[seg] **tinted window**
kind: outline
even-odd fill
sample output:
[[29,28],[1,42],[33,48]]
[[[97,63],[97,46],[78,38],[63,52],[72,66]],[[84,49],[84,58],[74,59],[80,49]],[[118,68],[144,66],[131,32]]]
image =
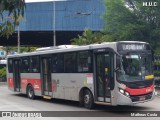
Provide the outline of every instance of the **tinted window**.
[[91,68],[91,56],[88,51],[84,52],[79,52],[78,55],[78,72],[89,72]]
[[63,54],[57,54],[53,55],[53,57],[52,69],[54,70],[52,70],[55,74],[55,72],[59,73],[63,73],[64,71],[64,59]]
[[27,57],[23,58],[22,57],[21,67],[21,71],[22,73],[26,73],[30,72],[30,65],[29,58]]
[[31,61],[31,72],[34,73],[39,73],[40,71],[40,67],[39,56],[32,56],[31,59],[30,63]]
[[8,59],[8,72],[11,73],[13,72],[13,60],[12,59]]
[[66,53],[64,56],[64,61],[65,65],[64,63],[65,72],[68,73],[72,73],[77,72],[76,67],[76,53]]

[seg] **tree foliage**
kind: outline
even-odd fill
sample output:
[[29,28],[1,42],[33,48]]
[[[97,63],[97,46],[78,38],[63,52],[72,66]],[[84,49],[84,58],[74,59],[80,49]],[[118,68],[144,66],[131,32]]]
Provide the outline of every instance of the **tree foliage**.
[[86,45],[95,43],[99,43],[103,41],[103,34],[99,32],[94,32],[90,29],[85,29],[82,35],[78,35],[78,38],[75,38],[71,40],[72,44],[77,45]]
[[0,0],[0,35],[7,36],[7,37],[12,34],[16,25],[19,24],[20,19],[21,19],[24,14],[25,4],[25,0]]
[[[17,53],[18,53],[17,49],[19,48],[16,46],[5,46],[7,47],[2,47],[0,48],[8,53],[6,54],[12,54],[16,52]],[[21,46],[20,49],[21,52],[19,53],[31,52],[35,51],[38,47],[34,46]]]
[[1,81],[6,81],[6,67],[4,67],[0,69],[0,81],[3,82]]
[[143,6],[143,2],[155,2],[160,3],[160,0],[147,0],[143,1],[139,0],[104,0],[105,5],[106,7],[106,11],[103,17],[105,22],[105,26],[104,31],[112,41],[126,40],[145,41],[151,43],[154,48],[156,48],[159,44],[160,46],[160,7],[159,3],[158,6]]

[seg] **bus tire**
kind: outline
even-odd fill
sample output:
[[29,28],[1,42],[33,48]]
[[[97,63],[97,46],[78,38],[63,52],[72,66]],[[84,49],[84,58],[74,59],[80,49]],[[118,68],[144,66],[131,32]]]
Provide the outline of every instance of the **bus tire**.
[[94,102],[92,93],[87,89],[84,91],[83,101],[84,105],[84,107],[88,109],[92,109],[94,106]]
[[35,95],[34,90],[32,86],[33,85],[28,85],[27,90],[27,95],[29,99],[35,99]]

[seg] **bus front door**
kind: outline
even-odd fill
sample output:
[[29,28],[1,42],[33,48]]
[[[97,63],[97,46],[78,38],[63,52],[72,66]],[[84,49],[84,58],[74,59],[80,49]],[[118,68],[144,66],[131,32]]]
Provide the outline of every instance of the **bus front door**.
[[52,89],[51,78],[51,57],[45,57],[41,58],[41,63],[42,67],[40,68],[42,68],[41,72],[42,78],[42,94],[45,96],[50,96],[51,98],[52,94],[52,90],[50,89]]
[[14,87],[14,91],[20,92],[21,87],[20,84],[21,83],[20,80],[20,60],[13,60],[13,72],[14,70],[13,75]]
[[95,60],[95,68],[96,82],[95,87],[96,87],[95,91],[96,97],[95,99],[99,102],[104,102],[111,103],[111,93],[110,89],[111,73],[111,57],[110,52],[106,52],[102,53],[99,53],[95,54],[96,59]]

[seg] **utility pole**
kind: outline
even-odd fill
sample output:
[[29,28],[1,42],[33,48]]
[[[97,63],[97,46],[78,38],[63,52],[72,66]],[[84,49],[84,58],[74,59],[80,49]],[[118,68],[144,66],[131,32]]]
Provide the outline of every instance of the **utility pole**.
[[56,5],[56,1],[53,1],[53,46],[56,46],[56,8],[55,10]]

